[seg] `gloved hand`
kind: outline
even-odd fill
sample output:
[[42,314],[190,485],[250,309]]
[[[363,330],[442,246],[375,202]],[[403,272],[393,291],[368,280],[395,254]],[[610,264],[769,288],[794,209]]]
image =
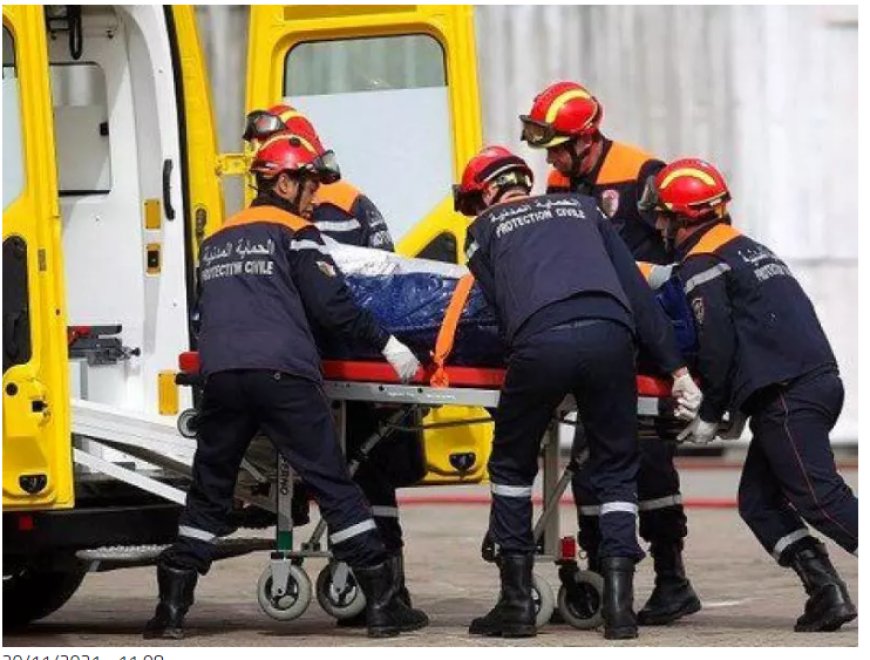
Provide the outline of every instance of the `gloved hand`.
[[677,437],[678,442],[687,442],[704,445],[708,444],[716,438],[719,426],[718,422],[709,422],[704,420],[697,416]]
[[702,393],[687,370],[683,369],[674,373],[672,392],[672,397],[676,400],[677,406],[675,410],[675,414],[677,418],[687,421],[695,419],[703,399]]
[[386,345],[381,352],[396,372],[402,382],[407,382],[413,377],[420,365],[420,364],[413,352],[393,336],[390,336]]
[[731,414],[730,422],[727,429],[718,436],[724,440],[735,440],[740,438],[748,419],[747,416],[739,412],[736,412]]

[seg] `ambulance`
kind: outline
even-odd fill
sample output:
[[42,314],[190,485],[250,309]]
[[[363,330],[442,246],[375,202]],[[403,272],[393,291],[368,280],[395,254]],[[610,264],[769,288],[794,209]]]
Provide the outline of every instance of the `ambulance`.
[[[190,322],[199,245],[226,217],[224,188],[243,180],[248,155],[218,153],[213,106],[224,101],[209,85],[194,8],[187,6],[20,6],[3,4],[3,544],[4,624],[22,624],[51,614],[71,597],[87,572],[151,563],[158,549],[173,540],[188,478],[192,441],[184,436],[184,413],[195,405],[190,390],[176,386],[179,355],[196,347]],[[449,186],[482,142],[471,6],[252,6],[247,47],[246,112],[286,99],[311,116],[358,185],[377,201],[403,254],[460,262],[466,221],[453,212]],[[426,435],[428,483],[483,478],[489,429],[478,427]],[[433,421],[468,416],[468,412],[440,410]],[[474,456],[457,468],[451,455]]]

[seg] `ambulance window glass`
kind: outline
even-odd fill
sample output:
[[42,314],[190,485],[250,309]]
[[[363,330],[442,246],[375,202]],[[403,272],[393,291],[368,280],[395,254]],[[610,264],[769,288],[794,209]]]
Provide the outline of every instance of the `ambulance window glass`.
[[50,71],[54,111],[56,147],[58,162],[58,182],[60,194],[68,196],[108,193],[111,189],[111,167],[107,97],[105,75],[100,66],[94,63],[76,62],[51,64]]
[[450,111],[444,50],[436,39],[428,35],[404,35],[301,43],[293,47],[285,57],[284,94],[286,100],[312,119],[326,147],[335,151],[345,178],[365,193],[379,208],[387,221],[394,240],[399,240],[440,202],[450,189],[452,178],[452,147]]
[[25,177],[24,157],[22,143],[22,124],[19,83],[18,79],[14,39],[10,31],[4,25],[3,34],[2,101],[3,105],[3,189],[2,198],[4,210],[21,195],[24,187]]

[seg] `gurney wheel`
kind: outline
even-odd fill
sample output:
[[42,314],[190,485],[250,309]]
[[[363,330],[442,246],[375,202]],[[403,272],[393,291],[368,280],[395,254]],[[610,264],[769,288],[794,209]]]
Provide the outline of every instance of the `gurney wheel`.
[[316,581],[316,595],[318,602],[325,612],[339,620],[352,618],[364,610],[366,605],[366,598],[349,569],[345,585],[340,589],[336,588],[333,581],[334,568],[333,564],[329,564],[320,571]]
[[177,428],[180,434],[185,438],[192,439],[196,437],[195,419],[197,414],[196,410],[192,408],[188,408],[180,413],[177,419]]
[[[604,584],[603,579],[599,574],[589,571],[577,571],[572,575],[575,584],[571,591],[564,585],[560,587],[558,595],[558,608],[565,621],[575,628],[583,630],[591,629],[603,625],[603,618],[601,609]],[[569,593],[575,592],[573,598]],[[579,592],[580,598],[576,597]]]
[[532,598],[535,606],[536,616],[536,625],[539,629],[545,624],[549,622],[555,609],[555,599],[553,591],[548,582],[538,575],[533,573],[532,578]]
[[271,565],[264,570],[259,579],[257,587],[258,602],[262,610],[273,619],[284,621],[296,619],[304,613],[311,602],[312,592],[310,580],[305,572],[300,567],[293,565],[289,566],[287,589],[283,596],[276,596],[273,592],[273,574]]

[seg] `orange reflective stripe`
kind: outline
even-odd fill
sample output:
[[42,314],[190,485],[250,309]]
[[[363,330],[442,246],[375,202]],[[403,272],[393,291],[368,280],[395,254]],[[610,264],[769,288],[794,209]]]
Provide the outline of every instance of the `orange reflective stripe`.
[[430,379],[430,384],[434,387],[449,387],[449,379],[444,368],[445,361],[449,356],[454,345],[455,336],[459,321],[474,282],[474,275],[468,274],[459,279],[446,311],[443,321],[436,340],[435,349],[432,355],[436,369]]
[[686,256],[686,258],[701,254],[715,254],[719,248],[742,235],[741,233],[730,225],[724,224],[719,224],[714,226],[706,232],[699,242],[692,248]]
[[548,188],[570,189],[571,185],[570,179],[556,170],[554,169],[549,172],[547,183]]
[[312,224],[298,216],[273,206],[258,206],[246,209],[230,217],[216,233],[232,227],[260,222],[265,222],[284,225],[295,231],[298,231]]
[[649,281],[654,267],[654,264],[648,262],[638,261],[636,263],[639,269],[646,280]]
[[356,188],[350,184],[343,181],[338,182],[326,185],[321,185],[316,194],[315,199],[315,204],[327,203],[337,207],[346,213],[351,215],[353,206],[361,192]]
[[630,145],[613,142],[606,156],[596,181],[596,185],[609,185],[626,182],[636,181],[643,166],[647,162],[654,159],[652,155]]

